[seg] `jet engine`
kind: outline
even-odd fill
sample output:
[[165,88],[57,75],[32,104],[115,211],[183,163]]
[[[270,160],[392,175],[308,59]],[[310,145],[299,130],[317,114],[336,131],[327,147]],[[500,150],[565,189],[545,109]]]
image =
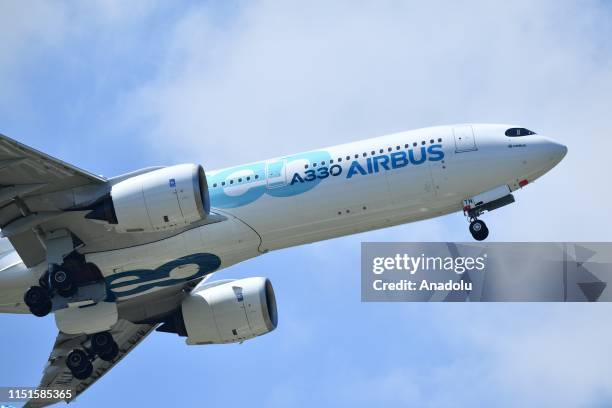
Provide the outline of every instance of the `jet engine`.
[[201,165],[190,164],[182,164],[159,169],[132,177],[113,185],[109,194],[90,207],[91,211],[85,218],[104,221],[114,225],[117,232],[132,233],[138,233],[174,230],[204,219],[209,213],[210,209],[209,194],[205,173]]
[[274,291],[271,283],[267,278],[255,277],[246,279],[214,282],[200,289],[194,290],[183,302],[180,308],[158,331],[176,333],[180,336],[187,337],[187,345],[220,344],[240,342],[271,332],[277,327],[277,311]]

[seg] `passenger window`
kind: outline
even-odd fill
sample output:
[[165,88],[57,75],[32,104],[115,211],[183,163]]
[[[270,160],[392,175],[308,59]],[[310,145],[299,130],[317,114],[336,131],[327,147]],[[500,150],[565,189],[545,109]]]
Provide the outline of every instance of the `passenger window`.
[[518,137],[532,135],[536,134],[536,133],[527,129],[523,128],[511,128],[506,130],[505,135],[511,137]]

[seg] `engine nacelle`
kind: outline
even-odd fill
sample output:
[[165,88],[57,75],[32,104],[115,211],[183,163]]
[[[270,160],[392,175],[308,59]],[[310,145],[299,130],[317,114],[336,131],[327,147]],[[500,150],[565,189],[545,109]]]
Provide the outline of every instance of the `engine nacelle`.
[[275,295],[271,282],[267,278],[255,277],[231,281],[222,281],[216,285],[212,284],[192,293],[183,301],[180,311],[173,317],[172,321],[159,328],[158,331],[174,332],[182,336],[186,336],[188,345],[219,344],[241,342],[270,332],[277,327],[277,313]]
[[205,173],[201,165],[190,164],[184,164],[163,168],[129,178],[113,185],[110,194],[94,205],[92,212],[88,214],[86,218],[102,220],[114,225],[117,232],[133,233],[146,232],[153,232],[174,230],[204,219],[209,213],[210,209],[209,194]]

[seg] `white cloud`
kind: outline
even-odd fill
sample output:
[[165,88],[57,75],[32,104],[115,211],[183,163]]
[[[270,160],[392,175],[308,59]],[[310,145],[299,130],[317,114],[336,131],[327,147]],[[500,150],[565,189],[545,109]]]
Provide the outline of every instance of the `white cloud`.
[[[31,107],[34,103],[28,98],[38,98],[37,89],[30,89],[33,80],[40,80],[46,72],[48,82],[62,77],[65,72],[83,72],[83,68],[89,66],[88,73],[96,72],[96,80],[102,81],[110,74],[104,70],[117,70],[116,60],[111,68],[101,64],[106,56],[125,56],[139,49],[145,49],[145,45],[133,42],[144,28],[143,23],[155,12],[164,9],[153,0],[137,0],[127,3],[114,0],[100,0],[81,2],[32,0],[26,3],[9,0],[0,3],[0,25],[3,29],[0,44],[0,107],[3,112],[35,120],[37,112]],[[79,84],[68,84],[75,87]],[[67,118],[57,118],[63,121]]]

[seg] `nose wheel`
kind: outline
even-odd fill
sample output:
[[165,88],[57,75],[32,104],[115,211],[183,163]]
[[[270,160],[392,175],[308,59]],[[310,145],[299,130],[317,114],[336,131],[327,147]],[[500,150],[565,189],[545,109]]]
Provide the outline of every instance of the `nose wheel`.
[[469,230],[474,239],[478,241],[482,241],[486,239],[489,235],[489,231],[484,221],[477,219],[473,219],[470,223]]

